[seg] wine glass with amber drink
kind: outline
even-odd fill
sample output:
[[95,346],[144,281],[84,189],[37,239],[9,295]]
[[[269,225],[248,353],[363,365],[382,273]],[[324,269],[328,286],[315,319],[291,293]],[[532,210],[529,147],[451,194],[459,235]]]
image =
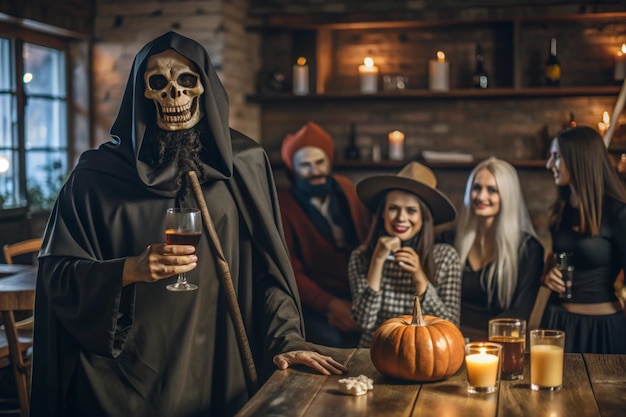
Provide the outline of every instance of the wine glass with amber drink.
[[[201,235],[202,229],[201,214],[199,210],[194,208],[168,208],[166,214],[165,227],[166,241],[168,245],[191,245],[197,248]],[[176,283],[167,285],[167,289],[171,291],[185,291],[196,290],[199,286],[187,282],[185,273],[178,274]]]

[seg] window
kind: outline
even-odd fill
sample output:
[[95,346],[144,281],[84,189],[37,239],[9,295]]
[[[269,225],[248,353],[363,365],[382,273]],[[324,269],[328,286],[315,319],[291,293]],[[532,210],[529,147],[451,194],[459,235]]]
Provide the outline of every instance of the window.
[[1,208],[29,207],[31,211],[43,211],[51,208],[68,171],[68,121],[67,47],[63,42],[50,37],[22,34],[18,36],[5,34],[0,31],[0,198]]

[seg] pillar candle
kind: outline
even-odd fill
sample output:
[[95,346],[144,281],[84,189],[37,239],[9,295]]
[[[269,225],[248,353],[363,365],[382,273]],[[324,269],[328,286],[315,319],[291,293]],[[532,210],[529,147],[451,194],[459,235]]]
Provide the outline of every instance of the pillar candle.
[[621,50],[617,52],[615,59],[614,76],[614,81],[623,81],[626,76],[626,44],[622,44]]
[[364,64],[360,65],[358,68],[360,80],[360,89],[361,93],[366,94],[373,94],[377,93],[378,89],[378,74],[379,70],[377,66],[375,66],[372,58],[366,57],[364,60]]
[[449,62],[445,62],[445,54],[441,51],[437,51],[437,60],[429,60],[429,86],[430,90],[435,91],[442,91],[444,92],[449,90]]
[[396,130],[388,134],[389,146],[389,159],[394,160],[400,161],[404,159],[404,140],[405,136],[404,133]]
[[309,69],[307,64],[306,66],[306,59],[303,57],[299,57],[296,64],[293,67],[293,94],[302,96],[303,95],[309,95]]
[[467,355],[465,359],[466,363],[468,378],[470,385],[477,387],[488,387],[496,385],[499,364],[499,360],[497,356],[484,352]]
[[604,135],[610,126],[610,117],[607,111],[604,111],[602,121],[598,123],[598,130],[600,134],[600,135],[604,136]]

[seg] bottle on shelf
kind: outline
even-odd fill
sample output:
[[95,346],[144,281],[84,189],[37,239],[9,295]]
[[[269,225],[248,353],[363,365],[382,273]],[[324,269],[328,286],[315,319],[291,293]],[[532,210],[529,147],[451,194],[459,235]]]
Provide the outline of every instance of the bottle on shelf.
[[350,126],[349,140],[349,144],[345,151],[344,156],[345,160],[360,160],[360,151],[356,144],[356,128],[355,123],[351,123]]
[[569,114],[569,120],[565,125],[564,127],[567,129],[567,128],[576,127],[577,125],[576,121],[575,120],[574,114],[575,113],[571,112]]
[[488,75],[484,67],[484,57],[481,45],[477,45],[475,54],[476,58],[476,66],[475,71],[473,75],[473,84],[474,88],[484,89],[488,87]]
[[560,62],[557,56],[556,43],[556,38],[550,38],[549,54],[545,66],[545,77],[546,85],[551,86],[559,86],[561,78],[561,67]]

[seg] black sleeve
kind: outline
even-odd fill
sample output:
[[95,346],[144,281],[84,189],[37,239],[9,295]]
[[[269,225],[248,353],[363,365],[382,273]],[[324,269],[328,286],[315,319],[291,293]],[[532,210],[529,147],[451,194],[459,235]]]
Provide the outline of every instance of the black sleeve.
[[523,245],[523,248],[519,262],[518,280],[510,308],[502,312],[498,317],[513,317],[528,320],[530,313],[532,310],[541,281],[541,276],[544,265],[544,251],[543,247],[537,239],[529,237]]
[[95,261],[58,257],[45,257],[40,260],[38,279],[42,284],[50,311],[65,329],[83,349],[107,357],[117,357],[121,352],[134,319],[135,285],[122,286],[124,259],[116,259],[108,261]]

